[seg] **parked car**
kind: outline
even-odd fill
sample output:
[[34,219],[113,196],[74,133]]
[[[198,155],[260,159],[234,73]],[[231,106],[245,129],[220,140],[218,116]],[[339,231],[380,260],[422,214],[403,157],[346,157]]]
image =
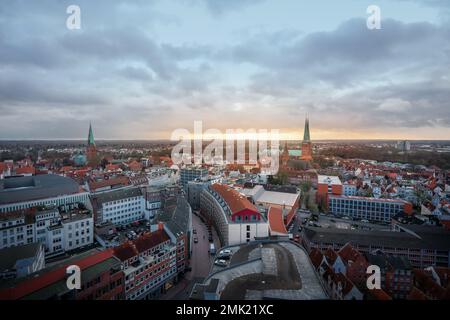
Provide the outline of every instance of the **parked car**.
[[195,229],[193,229],[193,234],[197,234],[197,230]]
[[221,254],[217,255],[218,260],[219,259],[226,260],[230,260],[231,256],[230,254]]
[[214,264],[218,266],[225,267],[227,266],[227,264],[226,260],[220,259],[216,259],[214,263]]
[[194,237],[194,243],[198,243],[198,238],[196,237]]
[[228,254],[228,255],[232,253],[231,250],[227,249],[224,249],[220,251],[219,254]]

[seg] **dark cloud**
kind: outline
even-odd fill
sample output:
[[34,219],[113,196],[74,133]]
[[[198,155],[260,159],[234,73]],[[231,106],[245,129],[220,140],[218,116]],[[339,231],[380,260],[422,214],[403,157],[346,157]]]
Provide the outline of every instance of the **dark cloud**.
[[138,81],[149,81],[153,80],[153,77],[151,73],[145,68],[141,68],[129,66],[123,68],[121,68],[119,72],[119,74],[120,74],[126,78]]
[[427,6],[442,8],[449,8],[450,10],[450,2],[446,0],[398,0],[396,1],[409,2],[413,2],[421,4]]
[[237,10],[240,10],[246,7],[262,3],[267,0],[222,0],[224,1],[218,0],[198,0],[204,2],[208,9],[215,15],[221,15],[225,13]]
[[23,75],[19,75],[9,74],[7,77],[5,73],[0,72],[0,106],[5,106],[10,105],[15,107],[12,108],[17,108],[17,105],[26,104],[36,105],[39,104],[56,104],[60,106],[79,106],[88,105],[105,104],[110,102],[107,97],[94,90],[85,89],[72,87],[66,84],[60,85],[56,88],[54,81],[43,78],[43,74],[39,73]]
[[[429,23],[413,23],[407,24],[392,20],[384,20],[382,30],[367,30],[364,19],[352,19],[342,24],[335,30],[331,32],[319,32],[310,34],[292,43],[286,45],[272,46],[273,35],[258,38],[240,44],[223,54],[233,61],[241,63],[245,62],[255,64],[275,74],[282,73],[287,81],[297,80],[299,84],[306,80],[318,80],[331,83],[336,86],[353,85],[362,78],[366,81],[372,78],[379,78],[387,72],[400,66],[406,67],[417,64],[424,64],[437,59],[447,64],[450,60],[449,50],[450,46],[450,29],[443,27],[438,27]],[[430,47],[439,47],[445,50],[433,51],[429,50]]]
[[[450,124],[449,104],[450,28],[447,24],[433,24],[428,22],[408,23],[384,19],[381,30],[367,30],[365,19],[349,19],[332,31],[305,33],[296,29],[240,34],[231,41],[225,41],[219,45],[204,44],[196,33],[189,39],[172,42],[158,34],[158,25],[183,27],[175,16],[158,12],[154,1],[79,1],[83,16],[81,31],[68,31],[65,27],[65,6],[72,3],[42,0],[42,2],[8,1],[0,3],[0,112],[2,116],[0,138],[53,137],[80,137],[90,119],[94,122],[97,136],[111,138],[152,137],[152,132],[166,132],[177,127],[189,127],[194,120],[203,120],[209,127],[230,128],[242,127],[287,128],[301,128],[304,115],[308,111],[315,120],[314,128],[323,130],[376,129],[382,132],[391,128],[444,127]],[[179,0],[185,4],[206,6],[214,16],[251,8],[264,0]],[[444,9],[450,2],[421,0],[423,4]],[[17,128],[18,120],[24,125]]]

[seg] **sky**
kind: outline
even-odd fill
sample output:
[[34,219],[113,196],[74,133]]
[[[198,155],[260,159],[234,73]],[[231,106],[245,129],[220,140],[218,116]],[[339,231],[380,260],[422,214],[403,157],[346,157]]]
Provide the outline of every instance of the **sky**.
[[[450,0],[342,0],[338,1],[268,0],[96,0],[49,1],[1,0],[0,5],[0,139],[86,139],[91,121],[96,139],[169,139],[174,130],[181,128],[193,131],[195,121],[202,121],[204,129],[279,129],[283,139],[302,139],[305,114],[309,115],[312,139],[450,139]],[[377,5],[381,11],[381,29],[369,30],[366,24],[368,5]],[[71,30],[66,27],[68,5],[78,5],[80,9],[80,29]]]

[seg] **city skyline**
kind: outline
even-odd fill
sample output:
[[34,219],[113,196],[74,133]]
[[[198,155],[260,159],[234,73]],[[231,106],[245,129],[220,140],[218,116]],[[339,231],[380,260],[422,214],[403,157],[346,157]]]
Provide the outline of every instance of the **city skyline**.
[[178,128],[192,129],[194,121],[202,120],[206,129],[280,129],[280,139],[302,140],[304,114],[309,113],[312,122],[311,139],[444,140],[450,138],[448,103],[450,96],[448,70],[450,59],[450,5],[444,1],[418,0],[377,1],[382,17],[380,30],[367,30],[367,7],[372,1],[342,1],[338,4],[322,1],[312,4],[286,0],[282,6],[272,0],[220,1],[199,1],[179,0],[170,2],[159,1],[127,3],[123,1],[90,3],[86,1],[76,1],[81,10],[81,30],[70,30],[66,28],[68,2],[42,1],[38,3],[4,2],[0,5],[1,48],[0,63],[0,111],[3,119],[0,134],[1,140],[65,140],[84,139],[86,128],[91,120],[99,140],[147,140],[170,139],[171,132]]

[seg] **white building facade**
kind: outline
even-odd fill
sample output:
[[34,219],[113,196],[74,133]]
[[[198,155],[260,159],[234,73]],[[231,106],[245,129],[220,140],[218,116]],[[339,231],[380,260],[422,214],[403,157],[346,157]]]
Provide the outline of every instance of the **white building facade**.
[[132,187],[130,188],[124,188],[95,195],[92,198],[92,204],[95,217],[95,223],[100,224],[109,221],[116,225],[126,225],[145,218],[145,199],[141,190],[139,187]]

